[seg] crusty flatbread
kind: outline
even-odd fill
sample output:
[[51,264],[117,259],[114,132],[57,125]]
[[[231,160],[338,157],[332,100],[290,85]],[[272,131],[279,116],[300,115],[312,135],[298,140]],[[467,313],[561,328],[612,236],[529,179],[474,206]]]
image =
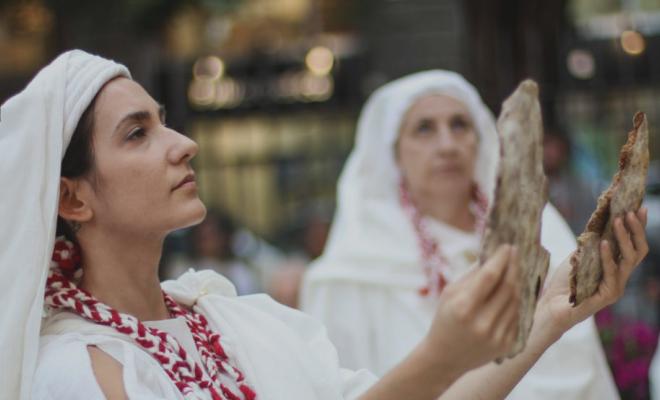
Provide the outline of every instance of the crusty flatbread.
[[571,289],[571,301],[575,306],[595,293],[601,281],[603,272],[600,258],[599,243],[603,240],[607,240],[611,246],[615,260],[620,259],[620,251],[613,230],[613,224],[615,217],[624,215],[629,211],[636,211],[640,206],[644,196],[649,159],[648,140],[648,128],[645,113],[638,112],[633,119],[634,128],[628,135],[627,143],[621,148],[619,163],[619,170],[614,176],[611,184],[607,190],[601,194],[598,200],[597,208],[590,218],[584,232],[578,237],[578,248],[571,258],[572,270],[570,279]]
[[523,350],[532,325],[538,294],[545,278],[549,264],[549,253],[540,245],[541,219],[543,210],[547,201],[547,184],[542,164],[543,154],[542,142],[543,136],[542,120],[538,96],[538,88],[535,82],[526,79],[503,104],[502,111],[497,122],[497,129],[500,140],[500,154],[494,200],[488,219],[480,256],[481,263],[494,254],[500,244],[512,244],[517,246],[519,253],[521,281],[521,300],[517,341],[508,357],[512,357]]

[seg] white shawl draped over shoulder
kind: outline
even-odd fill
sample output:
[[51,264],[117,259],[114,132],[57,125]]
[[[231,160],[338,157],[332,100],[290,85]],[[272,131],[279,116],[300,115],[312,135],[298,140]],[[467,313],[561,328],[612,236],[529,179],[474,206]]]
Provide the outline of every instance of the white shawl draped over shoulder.
[[[280,305],[265,295],[237,296],[233,285],[225,278],[214,271],[187,272],[177,280],[164,282],[162,286],[179,304],[190,307],[207,318],[211,327],[222,336],[223,346],[233,363],[241,369],[261,400],[330,400],[355,399],[370,387],[376,380],[375,376],[364,370],[355,372],[339,368],[337,352],[328,339],[322,325],[312,318],[296,310]],[[106,327],[88,322],[72,313],[62,312],[44,322],[33,396],[33,400],[86,400],[103,398],[92,371],[86,346],[95,345],[122,364],[125,389],[129,399],[183,399],[180,393],[155,359],[126,336]]]
[[[475,89],[459,75],[449,71],[427,71],[401,78],[378,89],[367,102],[359,118],[355,146],[339,179],[337,212],[325,252],[312,266],[305,278],[302,293],[302,309],[320,319],[327,327],[330,338],[337,347],[342,365],[351,368],[366,368],[381,376],[404,358],[425,335],[434,316],[435,299],[419,296],[418,289],[426,284],[418,242],[412,225],[399,203],[398,187],[400,174],[395,161],[394,148],[403,116],[414,101],[427,94],[443,94],[463,102],[471,113],[480,140],[474,179],[489,200],[492,196],[499,149],[494,120]],[[593,319],[589,318],[569,331],[547,351],[508,397],[515,400],[541,399],[598,400],[619,398],[602,350]],[[447,279],[455,280],[469,269],[479,249],[480,237],[475,233],[461,232],[438,221],[430,221],[430,229],[450,263]],[[575,237],[555,208],[548,203],[543,213],[542,228],[542,243],[551,253],[550,274],[576,247]]]
[[62,54],[49,65],[42,69],[23,91],[6,101],[0,108],[0,212],[0,276],[0,304],[4,305],[0,318],[0,400],[27,400],[36,363],[45,284],[54,244],[59,193],[60,166],[65,151],[80,117],[102,86],[116,76],[130,76],[126,67],[108,60],[75,49]]

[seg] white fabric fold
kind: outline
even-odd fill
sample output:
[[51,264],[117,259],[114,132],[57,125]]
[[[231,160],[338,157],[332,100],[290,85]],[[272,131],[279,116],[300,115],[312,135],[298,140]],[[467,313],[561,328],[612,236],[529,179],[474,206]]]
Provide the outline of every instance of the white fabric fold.
[[64,53],[40,71],[24,90],[6,101],[0,108],[0,148],[3,152],[0,162],[0,235],[0,274],[5,277],[0,283],[0,303],[5,305],[0,320],[0,399],[23,400],[28,399],[32,378],[36,365],[45,281],[53,247],[56,225],[61,161],[80,117],[102,86],[116,76],[131,76],[123,65],[77,50]]

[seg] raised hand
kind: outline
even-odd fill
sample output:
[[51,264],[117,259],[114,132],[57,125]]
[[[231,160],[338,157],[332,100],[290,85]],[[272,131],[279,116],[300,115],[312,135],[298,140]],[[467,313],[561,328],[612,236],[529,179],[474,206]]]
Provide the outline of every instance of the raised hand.
[[614,231],[621,253],[620,260],[614,260],[610,244],[605,241],[600,244],[601,257],[603,268],[603,278],[595,294],[574,308],[568,301],[570,295],[569,282],[569,276],[571,268],[570,257],[565,260],[554,275],[541,296],[535,316],[535,325],[540,324],[547,335],[553,335],[557,338],[573,326],[605,307],[617,301],[623,294],[627,282],[631,274],[648,252],[648,245],[644,229],[647,221],[647,209],[641,207],[636,213],[630,212],[624,218],[616,218],[614,225]]
[[446,287],[440,297],[435,318],[426,340],[430,350],[442,353],[442,357],[455,361],[454,369],[465,371],[480,366],[508,353],[514,344],[518,329],[518,314],[520,299],[519,269],[517,251],[513,246],[503,245],[496,252],[481,268],[476,269],[459,281]]

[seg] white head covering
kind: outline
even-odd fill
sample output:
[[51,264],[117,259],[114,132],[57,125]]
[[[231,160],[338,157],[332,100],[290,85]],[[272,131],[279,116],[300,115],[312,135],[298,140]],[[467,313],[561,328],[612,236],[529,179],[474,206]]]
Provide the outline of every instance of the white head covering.
[[37,359],[39,336],[46,278],[53,250],[58,210],[60,167],[68,144],[82,114],[105,83],[117,76],[131,77],[128,70],[123,65],[77,50],[64,53],[40,71],[24,90],[4,103],[0,109],[0,148],[3,152],[0,162],[0,220],[2,224],[0,231],[0,277],[0,302],[2,309],[0,316],[0,399],[28,399]]
[[339,179],[337,212],[326,249],[307,278],[309,284],[318,279],[353,279],[375,283],[406,285],[417,289],[425,284],[420,255],[420,250],[415,231],[399,200],[400,173],[395,158],[395,145],[405,112],[420,98],[432,94],[441,94],[454,98],[467,106],[473,119],[479,138],[479,145],[474,180],[488,200],[492,198],[499,148],[494,119],[473,86],[458,74],[449,71],[433,70],[410,75],[387,84],[374,92],[365,105],[358,122],[355,146]]
[[[494,118],[481,99],[474,87],[458,74],[449,71],[433,70],[413,74],[384,85],[369,98],[359,118],[355,145],[339,180],[337,210],[326,249],[306,277],[303,293],[303,308],[312,295],[314,284],[329,280],[349,280],[417,289],[425,285],[420,246],[411,221],[400,204],[399,191],[400,173],[395,158],[395,145],[403,117],[416,100],[430,94],[442,94],[456,99],[468,106],[479,137],[479,145],[474,180],[490,203],[492,202],[499,151],[499,147]],[[550,250],[559,249],[556,256],[564,257],[574,249],[575,239],[558,213],[549,205],[544,216],[544,225],[556,229],[556,237],[547,239],[559,245],[549,246]]]

